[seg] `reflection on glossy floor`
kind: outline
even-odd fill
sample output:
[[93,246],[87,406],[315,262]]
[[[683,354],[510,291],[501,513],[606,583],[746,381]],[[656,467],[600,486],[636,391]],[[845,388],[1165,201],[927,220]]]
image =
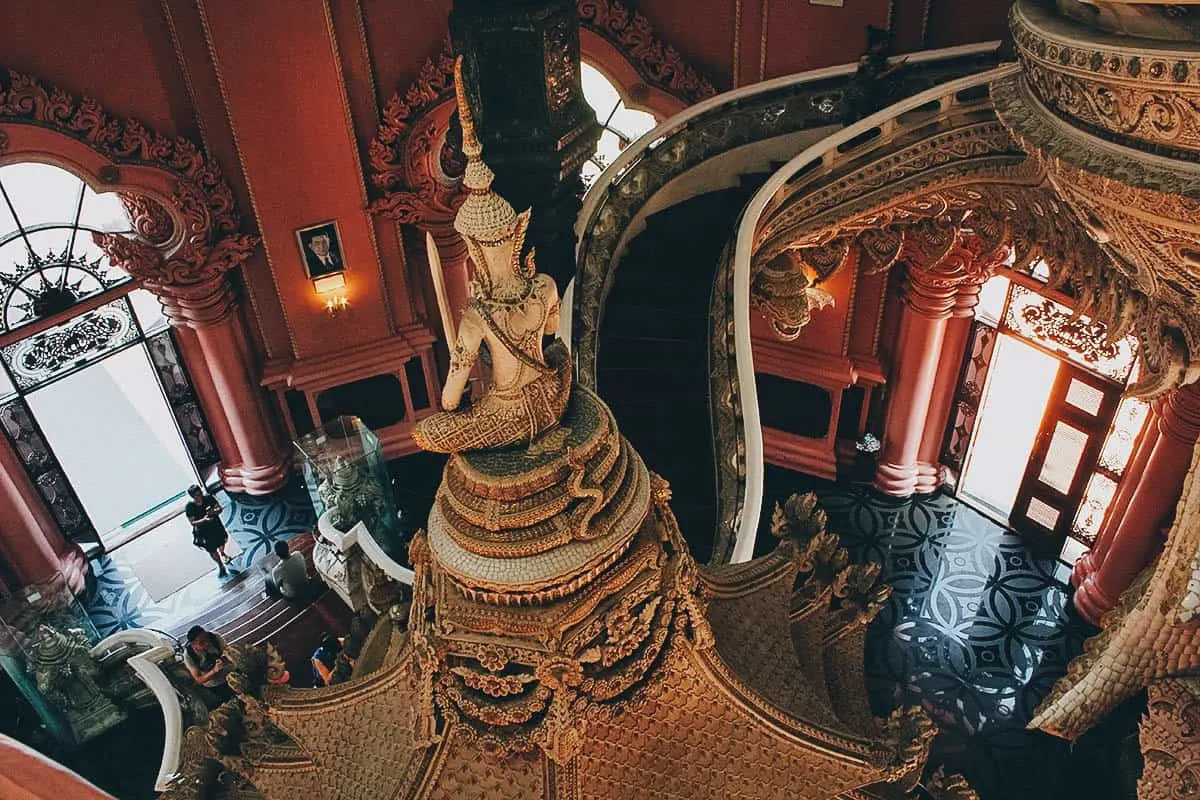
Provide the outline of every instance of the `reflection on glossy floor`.
[[[124,629],[139,627],[168,628],[182,617],[194,614],[231,584],[217,580],[216,565],[200,578],[159,601],[153,601],[136,570],[147,568],[122,555],[124,548],[119,549],[97,560],[93,566],[97,576],[97,589],[86,609],[102,636]],[[314,530],[315,516],[304,482],[297,478],[282,490],[271,495],[258,497],[217,491],[216,496],[223,507],[222,519],[239,551],[230,568],[242,572],[268,555],[275,540],[286,540],[299,533]],[[191,558],[197,552],[191,542],[190,529],[165,527],[146,533],[146,537],[169,536],[178,541],[172,545]],[[169,546],[163,550],[163,558],[170,558]]]
[[828,483],[769,466],[763,518],[768,519],[775,502],[796,491],[815,490],[830,518],[829,528],[839,534],[855,560],[873,560],[884,564],[882,579],[894,586],[893,597],[870,628],[867,646],[867,673],[874,711],[880,716],[902,701],[921,705],[940,726],[933,759],[967,775],[984,800],[1088,797],[1093,800],[1133,796],[1126,790],[1127,772],[1121,741],[1135,731],[1136,717],[1117,719],[1082,740],[1071,754],[1066,742],[1024,728],[1032,712],[1094,630],[1074,614],[1066,581],[1070,573],[1055,560],[1031,555],[1019,537],[944,494],[899,503],[864,486]]

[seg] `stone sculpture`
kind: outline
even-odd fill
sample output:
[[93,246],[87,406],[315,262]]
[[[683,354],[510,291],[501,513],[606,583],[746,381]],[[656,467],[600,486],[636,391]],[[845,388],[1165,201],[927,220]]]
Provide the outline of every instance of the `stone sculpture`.
[[331,513],[330,520],[339,531],[346,531],[362,520],[371,529],[376,529],[387,512],[387,505],[383,490],[371,477],[365,463],[337,458],[325,475],[318,489],[322,501]]
[[[413,435],[420,448],[436,452],[460,452],[529,442],[558,424],[566,405],[570,384],[570,360],[564,346],[557,342],[543,353],[542,336],[555,334],[559,323],[559,294],[552,277],[536,272],[533,250],[522,259],[522,249],[532,210],[517,214],[509,203],[491,190],[494,174],[481,158],[482,150],[463,91],[461,58],[455,65],[456,90],[463,131],[463,151],[468,159],[463,181],[468,194],[455,219],[455,227],[466,242],[475,269],[469,286],[470,300],[459,325],[457,339],[452,348],[450,369],[442,394],[443,411],[418,422]],[[492,384],[479,400],[460,408],[471,371],[484,346],[491,357]]]
[[479,268],[454,352],[443,405],[456,409],[475,358],[485,344],[492,355],[494,385],[467,409],[446,411],[420,422],[414,437],[426,449],[451,452],[425,531],[417,533],[408,549],[414,573],[407,626],[383,616],[371,654],[345,684],[312,691],[263,686],[230,677],[236,696],[206,729],[208,748],[182,770],[189,778],[165,797],[191,798],[219,783],[204,764],[217,764],[245,797],[368,800],[411,797],[500,798],[792,798],[799,800],[903,795],[921,778],[935,727],[919,708],[902,708],[880,720],[869,707],[862,669],[866,625],[889,596],[874,565],[852,565],[813,496],[793,498],[775,514],[779,545],[772,554],[747,563],[701,566],[692,558],[671,509],[669,484],[649,470],[602,400],[584,386],[571,386],[565,351],[541,348],[541,336],[557,327],[557,294],[553,282],[518,257],[527,219],[493,193],[461,91],[469,196],[457,220]]
[[77,741],[84,742],[121,722],[126,716],[102,691],[97,681],[101,667],[90,654],[88,644],[81,631],[71,630],[64,632],[43,623],[30,649],[28,669],[36,684],[38,690],[48,702],[65,716]]

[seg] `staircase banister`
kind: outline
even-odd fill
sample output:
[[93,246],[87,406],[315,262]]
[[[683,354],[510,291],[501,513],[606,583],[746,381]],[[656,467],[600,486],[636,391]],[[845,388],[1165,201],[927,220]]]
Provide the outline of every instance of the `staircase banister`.
[[764,475],[764,459],[762,433],[758,410],[750,329],[750,290],[752,275],[752,260],[756,236],[764,212],[774,197],[789,181],[810,164],[836,155],[838,147],[902,114],[948,96],[952,98],[961,91],[989,84],[1019,71],[1019,64],[1007,63],[997,68],[943,83],[885,108],[815,143],[790,160],[767,180],[752,197],[742,214],[737,229],[734,251],[733,277],[735,349],[745,440],[746,472],[744,494],[731,560],[735,563],[752,559],[761,510]]
[[[591,227],[589,223],[595,216],[612,186],[618,183],[631,166],[664,141],[715,109],[734,107],[741,101],[789,87],[852,74],[858,69],[857,61],[783,76],[737,88],[714,96],[689,107],[664,121],[629,145],[601,174],[586,195],[576,226],[577,244],[576,255],[578,259],[586,233]],[[992,52],[1001,45],[999,40],[924,51],[892,57],[890,61],[895,64],[903,61],[910,64],[924,63]]]

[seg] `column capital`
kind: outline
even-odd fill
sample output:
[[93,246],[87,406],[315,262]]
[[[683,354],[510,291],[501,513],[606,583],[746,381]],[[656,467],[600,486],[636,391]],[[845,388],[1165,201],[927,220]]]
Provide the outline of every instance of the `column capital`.
[[219,325],[235,313],[238,304],[227,276],[220,274],[202,283],[159,287],[156,292],[166,316],[172,325],[196,328]]
[[[160,244],[126,235],[93,233],[94,241],[106,254],[113,265],[125,271],[143,287],[157,295],[164,304],[164,308],[175,324],[215,323],[229,315],[236,304],[232,298],[227,273],[242,264],[262,240],[257,236],[240,233],[230,233],[202,246],[191,243],[170,249],[170,244]],[[171,315],[175,306],[187,310]]]
[[1161,400],[1158,405],[1158,421],[1159,431],[1181,443],[1189,445],[1195,442],[1200,435],[1200,384],[1192,383],[1174,390]]
[[908,267],[904,290],[904,301],[917,313],[935,319],[952,316],[963,317],[972,315],[982,285],[994,275],[997,268],[1012,259],[1012,246],[1003,239],[998,243],[962,226],[931,220],[913,226],[907,230],[901,257]]

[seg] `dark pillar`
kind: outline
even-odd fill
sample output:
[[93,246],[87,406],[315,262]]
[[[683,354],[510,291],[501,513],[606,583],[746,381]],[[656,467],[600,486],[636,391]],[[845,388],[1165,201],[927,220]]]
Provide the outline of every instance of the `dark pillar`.
[[583,97],[580,74],[579,23],[575,0],[455,0],[450,22],[456,51],[464,57],[464,82],[483,147],[483,158],[497,175],[494,188],[519,211],[532,206],[534,211],[526,245],[536,246],[538,270],[554,276],[561,292],[575,273],[574,228],[582,193],[579,169],[594,150],[600,131],[593,112]]

